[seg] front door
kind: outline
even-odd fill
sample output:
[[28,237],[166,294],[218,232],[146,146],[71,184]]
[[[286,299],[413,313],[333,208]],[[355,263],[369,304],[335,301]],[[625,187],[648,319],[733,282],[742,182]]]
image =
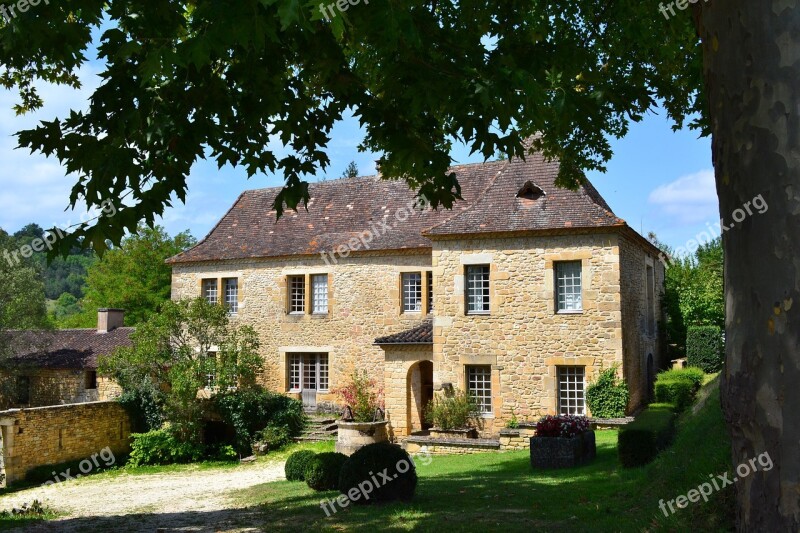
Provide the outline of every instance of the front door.
[[303,358],[303,377],[302,400],[305,409],[316,409],[317,403],[317,392],[318,388],[317,371],[317,359],[316,354],[305,354]]
[[317,409],[317,393],[322,392],[328,392],[329,370],[327,353],[297,353],[291,355],[289,359],[289,392],[300,393],[304,407],[309,410]]

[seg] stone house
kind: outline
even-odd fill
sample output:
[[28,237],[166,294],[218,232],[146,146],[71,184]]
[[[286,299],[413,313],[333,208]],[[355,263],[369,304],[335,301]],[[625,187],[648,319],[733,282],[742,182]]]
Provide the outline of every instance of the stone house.
[[118,397],[121,392],[120,387],[107,377],[98,374],[98,358],[110,354],[118,347],[131,345],[130,334],[136,329],[123,327],[124,311],[116,309],[99,309],[97,328],[10,332],[10,342],[14,352],[3,364],[0,370],[0,379],[4,384],[0,389],[0,409],[15,408],[28,408],[109,400]]
[[617,365],[631,388],[630,411],[646,401],[655,371],[663,365],[659,336],[664,269],[657,249],[614,214],[595,188],[588,182],[575,191],[555,187],[558,164],[533,154],[525,160],[501,161],[453,167],[464,197],[450,210],[432,210],[415,204],[414,195],[403,182],[383,181],[379,176],[311,183],[308,209],[286,214],[278,222],[272,204],[280,188],[244,192],[211,232],[197,246],[168,260],[173,269],[172,298],[202,297],[227,305],[235,320],[254,326],[260,335],[264,360],[263,385],[301,399],[309,409],[338,400],[332,390],[344,384],[355,369],[365,369],[383,389],[393,435],[401,437],[424,428],[423,409],[437,391],[468,390],[479,398],[484,418],[484,434],[496,434],[513,416],[526,421],[548,413],[588,413],[584,391],[600,370]]

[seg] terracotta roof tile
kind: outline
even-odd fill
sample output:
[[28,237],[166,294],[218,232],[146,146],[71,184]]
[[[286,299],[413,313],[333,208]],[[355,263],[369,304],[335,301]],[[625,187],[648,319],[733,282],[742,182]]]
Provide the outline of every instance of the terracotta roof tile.
[[407,344],[432,344],[433,340],[433,320],[429,318],[417,326],[411,329],[395,334],[378,338],[374,341],[376,345]]

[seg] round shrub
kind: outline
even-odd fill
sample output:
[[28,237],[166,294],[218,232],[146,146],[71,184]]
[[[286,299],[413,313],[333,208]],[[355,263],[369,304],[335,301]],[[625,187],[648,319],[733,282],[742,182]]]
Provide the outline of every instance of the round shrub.
[[339,482],[339,490],[348,497],[351,502],[359,504],[368,504],[374,502],[385,502],[398,500],[407,501],[412,499],[417,483],[417,475],[413,461],[407,452],[398,446],[385,442],[368,445],[356,451],[343,466]]
[[305,481],[305,472],[309,462],[317,455],[312,451],[308,450],[302,450],[293,453],[289,456],[285,464],[285,476],[288,481]]
[[342,468],[349,457],[341,453],[333,452],[327,452],[316,455],[308,462],[305,473],[305,480],[309,487],[318,491],[337,489]]
[[625,416],[625,412],[629,399],[629,391],[627,383],[623,380],[618,379],[616,366],[602,371],[594,383],[590,384],[586,392],[586,400],[594,418],[617,418]]

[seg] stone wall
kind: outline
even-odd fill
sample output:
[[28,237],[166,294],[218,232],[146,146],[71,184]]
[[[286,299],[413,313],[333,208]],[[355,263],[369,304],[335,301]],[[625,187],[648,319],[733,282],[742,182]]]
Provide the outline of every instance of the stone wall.
[[14,410],[0,411],[0,429],[2,433],[2,449],[7,484],[24,478],[27,472],[36,467],[86,459],[106,448],[110,448],[115,455],[129,453],[130,420],[126,411],[117,402],[95,402],[87,403]]
[[[448,382],[461,389],[465,389],[465,365],[492,365],[493,414],[485,419],[484,435],[495,434],[510,420],[512,407],[518,418],[534,420],[542,415],[556,413],[557,366],[585,366],[587,383],[593,379],[599,370],[622,362],[622,326],[620,306],[620,260],[617,234],[572,234],[566,235],[441,240],[434,242],[433,257],[435,325],[434,330],[434,381],[437,387]],[[556,312],[554,286],[556,261],[582,261],[583,312],[562,314]],[[476,264],[490,265],[490,313],[486,315],[466,315],[465,310],[464,283],[465,267]]]
[[[649,394],[648,371],[648,356],[653,355],[653,375],[667,364],[660,339],[663,316],[662,303],[665,269],[654,253],[646,251],[640,244],[625,236],[620,236],[622,312],[623,330],[624,377],[628,383],[631,394],[629,405],[629,413],[648,401]],[[652,267],[654,287],[651,288],[653,299],[648,303],[647,293],[647,266]],[[648,305],[652,306],[654,322],[651,330],[648,318]]]
[[[384,385],[384,351],[373,343],[377,337],[397,333],[419,324],[424,318],[422,313],[402,313],[400,302],[400,273],[406,271],[430,271],[431,259],[429,251],[390,254],[372,253],[324,259],[320,256],[179,265],[173,267],[172,299],[199,297],[201,293],[201,279],[239,278],[239,311],[235,321],[253,326],[259,334],[265,370],[259,381],[275,391],[288,392],[288,353],[329,353],[330,389],[343,386],[356,369],[368,371],[380,388]],[[287,275],[328,274],[329,310],[327,315],[289,315],[288,310]],[[318,394],[317,402],[336,401],[334,394]]]
[[24,406],[18,405],[10,388],[3,387],[4,394],[0,401],[0,408],[19,407],[36,407],[111,400],[118,397],[121,393],[121,388],[111,379],[101,376],[97,376],[97,387],[93,389],[87,389],[87,370],[36,369],[23,371],[12,374],[0,371],[0,379],[12,383],[20,376],[25,376],[30,379],[29,392],[30,402]]

